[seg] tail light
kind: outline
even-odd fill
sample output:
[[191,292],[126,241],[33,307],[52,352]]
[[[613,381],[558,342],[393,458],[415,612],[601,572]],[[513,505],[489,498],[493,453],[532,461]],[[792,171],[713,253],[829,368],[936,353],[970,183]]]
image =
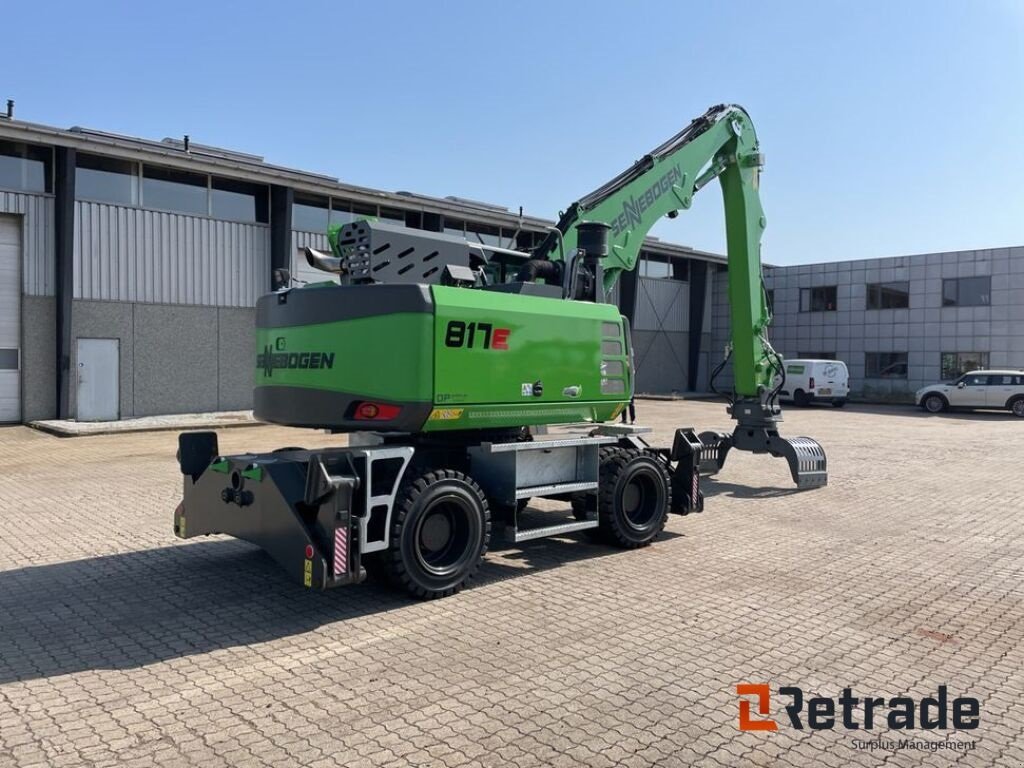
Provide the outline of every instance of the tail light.
[[358,402],[354,410],[354,420],[381,421],[386,421],[396,418],[401,411],[401,407],[395,405],[368,401]]
[[814,390],[815,386],[815,380],[813,376],[809,378],[809,388]]

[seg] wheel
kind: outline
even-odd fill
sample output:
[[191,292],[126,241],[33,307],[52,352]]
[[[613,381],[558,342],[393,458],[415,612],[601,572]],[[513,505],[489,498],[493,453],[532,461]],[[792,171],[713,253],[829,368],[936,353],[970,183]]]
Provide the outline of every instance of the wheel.
[[1009,407],[1014,416],[1021,418],[1024,418],[1024,397],[1018,397],[1010,402]]
[[944,411],[947,407],[947,402],[945,398],[938,394],[933,393],[925,396],[920,405],[929,413],[936,414]]
[[429,599],[447,596],[459,591],[476,573],[487,550],[491,526],[490,510],[485,495],[476,482],[462,472],[448,469],[439,469],[423,473],[405,482],[393,512],[391,543],[386,559],[390,580],[416,598]]
[[797,389],[794,393],[793,398],[794,404],[799,407],[808,407],[811,402],[811,398],[806,392],[801,389]]
[[[599,450],[599,477],[603,477],[605,473],[607,463],[614,457],[622,454],[628,450],[620,445],[611,445],[609,446],[602,446]],[[581,521],[588,519],[588,512],[587,507],[588,499],[592,498],[592,494],[579,493],[574,495],[571,501],[573,514],[576,520]],[[590,530],[585,532],[589,534],[597,535],[597,531]]]
[[636,548],[648,545],[664,528],[671,505],[671,481],[665,464],[656,457],[638,450],[629,449],[611,457],[606,463],[602,463],[599,493],[599,530],[603,539],[609,543],[622,548]]
[[842,408],[846,405],[847,401],[844,397],[841,399],[836,399],[832,401],[832,406],[835,408]]

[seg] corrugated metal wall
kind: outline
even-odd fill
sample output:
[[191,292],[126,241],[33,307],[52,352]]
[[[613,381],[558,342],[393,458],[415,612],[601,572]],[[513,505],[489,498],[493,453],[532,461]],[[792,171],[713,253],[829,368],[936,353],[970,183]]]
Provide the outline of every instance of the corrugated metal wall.
[[54,294],[55,287],[53,223],[54,207],[52,197],[12,192],[0,191],[0,213],[21,214],[24,218],[22,230],[23,267],[23,290],[26,295],[49,296]]
[[78,299],[243,307],[253,306],[259,296],[269,290],[270,239],[269,226],[222,221],[192,216],[82,201],[76,204],[74,250],[74,297]]
[[640,277],[638,283],[637,299],[634,326],[637,330],[687,331],[689,324],[689,283],[661,278]]

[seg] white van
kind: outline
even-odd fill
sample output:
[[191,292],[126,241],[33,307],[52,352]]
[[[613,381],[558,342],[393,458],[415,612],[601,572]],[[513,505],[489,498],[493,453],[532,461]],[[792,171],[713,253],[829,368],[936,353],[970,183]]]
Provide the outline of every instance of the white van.
[[840,408],[845,406],[849,391],[849,374],[844,362],[836,360],[812,359],[793,359],[784,361],[785,369],[785,381],[780,394],[780,400],[793,402],[797,406],[806,406],[813,402],[830,402],[835,407]]

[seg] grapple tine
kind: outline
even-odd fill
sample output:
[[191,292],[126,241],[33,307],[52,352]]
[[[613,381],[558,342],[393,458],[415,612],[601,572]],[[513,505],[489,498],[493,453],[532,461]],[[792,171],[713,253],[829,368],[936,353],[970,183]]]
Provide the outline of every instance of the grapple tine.
[[809,489],[827,485],[827,460],[823,447],[815,440],[808,437],[785,438],[776,435],[771,438],[769,451],[774,455],[786,458],[794,481],[799,489]]

